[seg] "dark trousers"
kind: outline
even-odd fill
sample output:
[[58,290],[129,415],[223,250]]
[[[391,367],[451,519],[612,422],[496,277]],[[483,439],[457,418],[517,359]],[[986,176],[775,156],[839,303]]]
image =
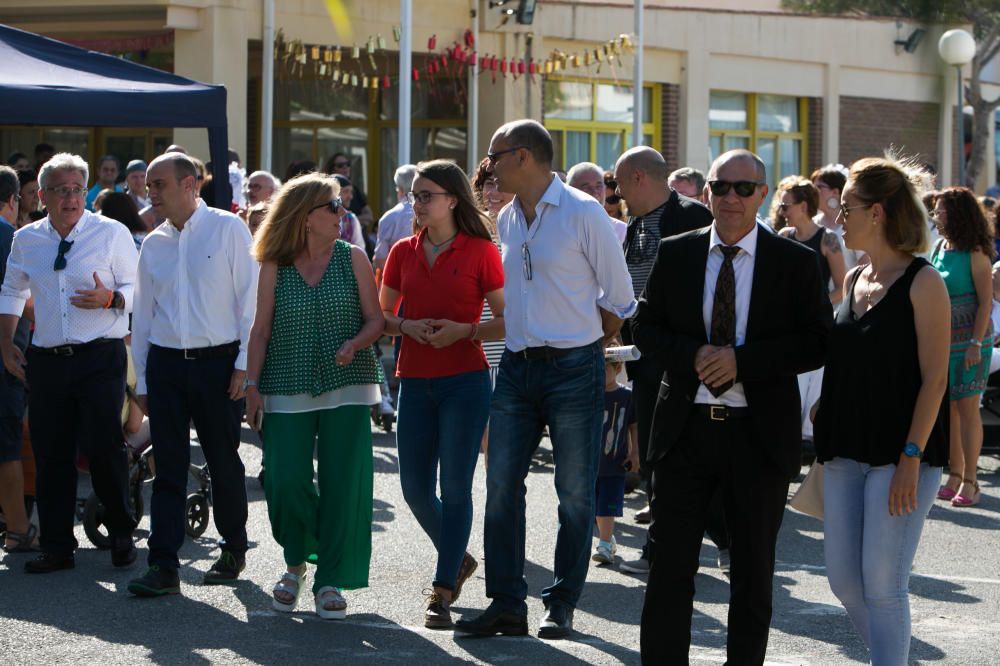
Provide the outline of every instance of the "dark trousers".
[[103,520],[112,537],[130,536],[137,524],[129,506],[127,488],[128,466],[121,421],[121,414],[125,391],[126,351],[121,340],[81,348],[71,356],[54,356],[29,347],[27,354],[27,378],[29,390],[29,428],[37,468],[36,491],[42,550],[57,555],[71,554],[78,545],[73,533],[77,488],[77,451],[87,457],[94,491],[105,507]]
[[171,350],[151,345],[147,363],[147,380],[150,426],[156,468],[151,505],[151,529],[148,562],[174,571],[179,567],[178,553],[185,536],[185,505],[189,477],[190,449],[189,427],[192,420],[211,475],[215,525],[224,540],[223,549],[242,559],[247,549],[246,523],[248,514],[244,467],[238,452],[243,400],[230,400],[228,392],[237,352],[221,357],[187,360]]
[[768,460],[761,443],[751,440],[748,420],[712,421],[693,413],[678,442],[654,467],[651,535],[656,551],[649,574],[641,624],[641,652],[643,664],[688,664],[692,610],[701,544],[708,518],[710,499],[720,490],[730,529],[731,574],[727,648],[729,664],[762,664],[765,656],[772,610],[772,585],[776,541],[787,495],[788,478]]
[[[652,495],[652,483],[653,465],[647,461],[648,446],[655,406],[662,376],[662,372],[645,359],[629,364],[629,375],[633,382],[633,402],[636,416],[639,444],[640,473],[644,482],[648,496]],[[720,489],[711,499],[706,525],[706,532],[715,545],[721,550],[729,548],[730,538]],[[648,531],[647,540],[643,547],[642,558],[652,562],[654,548]]]

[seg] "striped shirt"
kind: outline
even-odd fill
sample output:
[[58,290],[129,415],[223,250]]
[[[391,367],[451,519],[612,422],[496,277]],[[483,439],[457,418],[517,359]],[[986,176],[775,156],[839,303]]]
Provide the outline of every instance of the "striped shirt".
[[628,221],[628,226],[639,225],[625,251],[626,262],[631,276],[634,293],[637,300],[642,293],[656,257],[660,239],[660,220],[667,202],[645,215],[630,217]]

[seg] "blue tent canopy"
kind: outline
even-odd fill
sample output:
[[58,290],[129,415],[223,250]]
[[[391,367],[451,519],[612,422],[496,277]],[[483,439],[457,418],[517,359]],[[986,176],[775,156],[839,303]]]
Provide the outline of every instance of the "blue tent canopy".
[[228,144],[225,87],[201,83],[101,53],[86,50],[48,38],[0,24],[0,124],[124,127],[202,127],[208,130],[215,191],[215,205],[226,210],[230,209],[231,193],[228,177]]

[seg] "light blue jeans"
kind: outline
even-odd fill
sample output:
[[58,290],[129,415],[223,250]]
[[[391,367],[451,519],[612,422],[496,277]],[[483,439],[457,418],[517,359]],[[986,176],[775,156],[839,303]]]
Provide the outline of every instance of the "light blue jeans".
[[932,505],[942,474],[941,468],[921,464],[917,489],[917,509],[901,516],[890,516],[888,508],[889,489],[896,465],[874,466],[839,457],[824,463],[824,546],[827,574],[831,589],[844,606],[854,626],[869,649],[872,666],[904,666],[908,659],[911,631],[908,591],[909,574],[924,523]]

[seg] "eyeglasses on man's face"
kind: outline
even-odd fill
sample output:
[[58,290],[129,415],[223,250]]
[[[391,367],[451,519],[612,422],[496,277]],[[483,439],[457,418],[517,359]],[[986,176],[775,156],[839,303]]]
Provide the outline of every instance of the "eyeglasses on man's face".
[[75,197],[84,196],[87,192],[87,188],[76,186],[59,186],[57,187],[48,187],[44,188],[46,192],[54,194],[60,198]]
[[494,152],[488,152],[486,156],[490,163],[496,163],[500,157],[506,154],[514,152],[518,150],[525,149],[528,147],[521,145],[519,146],[515,146],[507,149],[501,150]]
[[720,197],[725,196],[732,190],[740,197],[745,198],[751,197],[755,192],[757,188],[765,183],[750,181],[740,181],[710,180],[708,183],[710,190],[714,196]]

